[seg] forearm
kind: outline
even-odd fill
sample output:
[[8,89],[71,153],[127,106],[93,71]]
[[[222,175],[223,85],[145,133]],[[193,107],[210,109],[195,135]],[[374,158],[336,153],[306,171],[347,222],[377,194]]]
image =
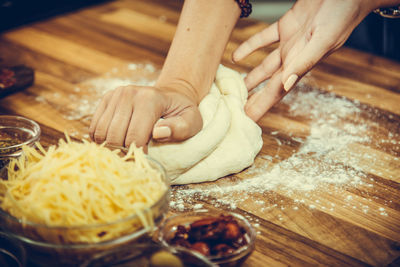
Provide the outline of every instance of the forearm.
[[376,6],[375,8],[383,7],[387,7],[392,6],[400,5],[400,0],[379,0],[377,1],[376,2]]
[[214,79],[216,71],[231,33],[240,14],[240,9],[234,0],[220,0],[216,1],[202,0],[186,0],[184,4],[175,35],[161,73],[157,82],[156,86],[182,92],[198,103],[207,93]]

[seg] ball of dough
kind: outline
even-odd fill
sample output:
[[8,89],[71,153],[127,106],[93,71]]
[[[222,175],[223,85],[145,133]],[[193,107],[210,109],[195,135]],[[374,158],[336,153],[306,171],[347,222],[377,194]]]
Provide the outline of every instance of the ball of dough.
[[239,172],[253,164],[254,159],[262,147],[262,132],[260,127],[245,114],[244,109],[248,94],[242,76],[237,72],[221,65],[217,72],[215,81],[211,88],[209,94],[199,103],[199,109],[203,119],[203,127],[201,131],[190,139],[177,143],[158,143],[154,141],[150,141],[148,149],[149,156],[155,159],[163,165],[172,184],[185,184],[212,181],[227,175]]

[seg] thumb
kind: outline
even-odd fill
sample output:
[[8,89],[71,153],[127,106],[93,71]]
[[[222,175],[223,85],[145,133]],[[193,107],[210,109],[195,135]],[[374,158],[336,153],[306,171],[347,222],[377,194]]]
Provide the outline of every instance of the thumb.
[[203,124],[201,115],[197,106],[192,106],[185,109],[180,113],[176,115],[162,119],[158,120],[154,126],[152,133],[152,138],[159,142],[183,141],[193,136],[198,133],[201,129]]

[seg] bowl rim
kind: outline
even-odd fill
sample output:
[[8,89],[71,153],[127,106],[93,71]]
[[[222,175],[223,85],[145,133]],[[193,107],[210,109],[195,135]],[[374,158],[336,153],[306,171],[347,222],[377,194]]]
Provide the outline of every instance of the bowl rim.
[[111,239],[99,242],[91,243],[65,243],[61,244],[57,243],[50,243],[50,242],[34,240],[24,236],[15,234],[11,232],[6,233],[16,239],[20,240],[25,243],[29,245],[49,249],[65,249],[69,250],[82,249],[88,249],[97,248],[103,246],[113,245],[113,246],[128,242],[137,238],[141,237],[145,234],[151,230],[148,228],[142,228],[138,231],[137,231]]
[[180,246],[171,245],[167,242],[165,234],[165,226],[174,219],[181,217],[201,216],[203,214],[209,215],[209,217],[218,217],[222,215],[231,215],[241,223],[245,225],[248,230],[249,242],[245,245],[239,248],[233,253],[228,255],[220,256],[206,256],[209,260],[214,262],[218,264],[223,263],[232,258],[239,257],[242,253],[247,252],[249,253],[253,251],[255,247],[255,243],[257,234],[254,228],[246,218],[240,214],[234,212],[223,210],[215,210],[202,209],[194,211],[179,213],[175,214],[165,219],[160,227],[159,232],[157,238],[163,245],[167,247],[171,247],[175,248]]
[[0,239],[5,239],[5,240],[10,242],[19,253],[17,253],[21,255],[16,255],[16,253],[14,253],[7,248],[5,249],[0,248],[2,251],[2,253],[6,252],[14,258],[15,258],[18,263],[20,267],[22,267],[26,265],[27,255],[27,253],[22,243],[13,236],[8,233],[1,231],[0,232]]
[[[24,145],[31,144],[29,143],[34,143],[40,139],[41,133],[41,129],[38,123],[35,121],[28,118],[16,115],[0,115],[0,120],[3,119],[11,119],[9,120],[15,119],[31,125],[34,130],[37,130],[33,133],[37,133],[33,137],[21,143],[19,143],[15,145],[0,148],[0,151],[14,148],[18,148]],[[0,125],[0,129],[6,128],[8,126],[6,125]]]
[[[5,217],[10,219],[13,221],[26,226],[26,225],[37,228],[45,228],[51,230],[84,230],[91,229],[99,227],[104,227],[111,226],[115,224],[123,223],[131,220],[139,216],[137,213],[127,217],[123,218],[110,222],[98,224],[83,225],[69,226],[50,226],[45,224],[37,223],[17,218],[0,208],[0,217]],[[146,155],[146,158],[151,162],[155,164],[161,171],[164,177],[164,182],[167,187],[165,191],[157,201],[150,206],[142,210],[145,213],[147,213],[157,206],[163,201],[167,200],[171,190],[170,182],[164,167],[158,162],[152,158]],[[117,149],[125,151],[129,151],[126,148],[117,146],[107,145],[105,147],[113,149]],[[142,228],[146,230],[146,227]]]

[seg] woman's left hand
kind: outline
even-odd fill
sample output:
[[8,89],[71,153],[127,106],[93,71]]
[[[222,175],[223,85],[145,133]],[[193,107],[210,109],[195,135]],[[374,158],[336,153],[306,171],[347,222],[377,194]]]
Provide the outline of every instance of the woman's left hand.
[[254,68],[245,79],[246,87],[251,90],[263,81],[270,79],[264,88],[252,95],[246,105],[246,112],[250,118],[257,121],[276,103],[310,70],[322,59],[342,46],[356,26],[360,23],[367,14],[380,5],[382,1],[370,0],[298,0],[294,5],[281,19],[262,31],[256,34],[239,46],[233,54],[233,61],[239,61],[257,49],[268,46],[279,41],[279,46],[263,60],[261,64]]

